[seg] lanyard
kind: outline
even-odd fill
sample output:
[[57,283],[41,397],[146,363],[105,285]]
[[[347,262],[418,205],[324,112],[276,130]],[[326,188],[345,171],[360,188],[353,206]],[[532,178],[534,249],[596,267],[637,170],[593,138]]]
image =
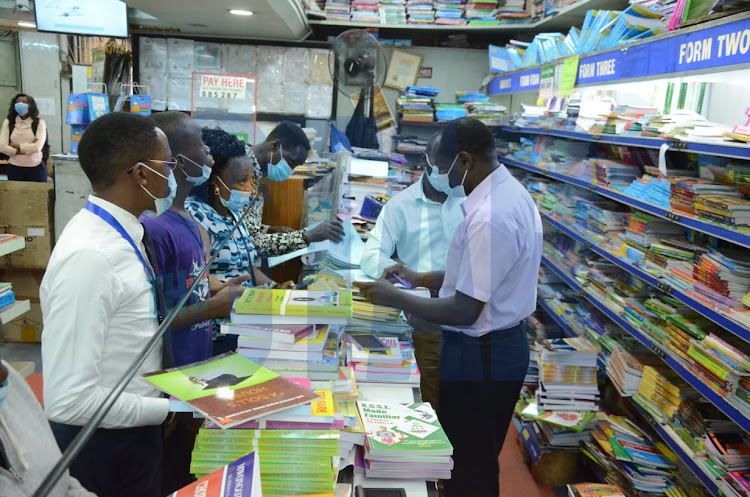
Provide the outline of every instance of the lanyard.
[[[238,227],[240,235],[243,240],[244,247],[249,259],[250,267],[249,272],[251,279],[251,283],[253,287],[257,286],[256,280],[254,272],[254,260],[248,247],[248,243],[253,243],[246,226],[244,224],[244,220]],[[230,209],[227,209],[235,223],[239,222],[241,218],[234,212]],[[243,226],[245,228],[244,235],[242,231]]]
[[152,269],[135,243],[132,238],[123,227],[110,213],[89,201],[87,200],[86,209],[100,218],[108,224],[120,234],[132,247],[136,253],[144,267],[149,278],[149,280],[153,288],[156,289],[156,279]]

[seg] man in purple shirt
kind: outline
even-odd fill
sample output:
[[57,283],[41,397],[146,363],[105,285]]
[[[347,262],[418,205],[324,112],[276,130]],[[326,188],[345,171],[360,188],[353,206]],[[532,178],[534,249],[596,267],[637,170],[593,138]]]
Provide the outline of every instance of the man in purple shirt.
[[[209,177],[213,163],[209,148],[203,143],[201,127],[185,114],[178,112],[161,112],[151,116],[169,140],[177,165],[173,173],[177,183],[177,192],[169,210],[156,217],[141,216],[141,220],[150,236],[159,268],[160,280],[168,309],[174,308],[208,262],[205,240],[198,226],[184,207],[185,200],[193,186],[205,182]],[[169,339],[164,341],[175,367],[208,359],[212,356],[212,319],[228,318],[235,298],[239,297],[243,290],[239,285],[250,277],[242,277],[223,284],[206,274],[190,295],[186,305],[173,322]],[[165,432],[164,483],[163,493],[168,494],[194,481],[189,472],[190,455],[198,428],[191,415],[179,414]]]

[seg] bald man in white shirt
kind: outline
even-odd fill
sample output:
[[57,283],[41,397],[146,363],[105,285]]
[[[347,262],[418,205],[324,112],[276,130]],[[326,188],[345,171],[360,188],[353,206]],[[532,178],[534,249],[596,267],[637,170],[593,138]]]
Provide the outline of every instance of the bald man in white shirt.
[[456,231],[448,253],[448,264],[445,272],[417,273],[403,266],[388,269],[412,284],[439,290],[439,298],[429,299],[403,294],[384,278],[372,283],[355,283],[373,303],[403,309],[443,326],[443,346],[440,362],[440,420],[454,448],[454,466],[451,479],[445,482],[445,497],[497,497],[499,493],[499,456],[529,363],[529,344],[520,324],[536,307],[537,282],[542,250],[542,223],[534,201],[523,186],[498,162],[491,131],[477,119],[461,118],[446,125],[442,132],[436,162],[440,171],[446,170],[450,196],[467,196],[463,206],[465,218]]
[[[94,190],[86,205],[66,226],[54,249],[40,289],[40,297],[45,330],[42,339],[45,410],[61,450],[65,450],[102,403],[157,330],[161,312],[155,283],[158,270],[149,259],[143,227],[137,218],[146,211],[157,212],[168,208],[173,161],[166,136],[149,118],[127,113],[113,113],[98,118],[86,129],[79,146],[79,160]],[[137,379],[129,383],[71,467],[69,472],[98,497],[161,496],[162,424],[169,413],[169,401],[156,389]],[[136,376],[163,368],[161,344],[145,359]]]

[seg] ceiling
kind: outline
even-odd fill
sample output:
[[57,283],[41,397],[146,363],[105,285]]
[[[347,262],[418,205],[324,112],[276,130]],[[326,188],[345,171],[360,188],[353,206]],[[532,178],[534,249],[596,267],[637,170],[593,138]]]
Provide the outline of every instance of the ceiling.
[[[299,41],[307,37],[310,33],[305,14],[299,0],[212,0],[208,3],[204,0],[125,0],[126,4],[136,10],[129,10],[129,21],[132,32],[146,31],[161,28],[171,31],[176,28],[181,35],[209,37]],[[237,16],[229,13],[229,9],[241,9],[253,11],[253,16]]]

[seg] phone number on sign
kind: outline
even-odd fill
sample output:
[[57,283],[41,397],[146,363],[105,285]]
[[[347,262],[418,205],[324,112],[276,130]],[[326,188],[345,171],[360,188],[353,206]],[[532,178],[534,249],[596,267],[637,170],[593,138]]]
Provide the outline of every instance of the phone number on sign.
[[232,92],[216,90],[210,90],[200,89],[200,96],[203,98],[212,98],[235,99],[244,99],[244,93],[236,92]]

